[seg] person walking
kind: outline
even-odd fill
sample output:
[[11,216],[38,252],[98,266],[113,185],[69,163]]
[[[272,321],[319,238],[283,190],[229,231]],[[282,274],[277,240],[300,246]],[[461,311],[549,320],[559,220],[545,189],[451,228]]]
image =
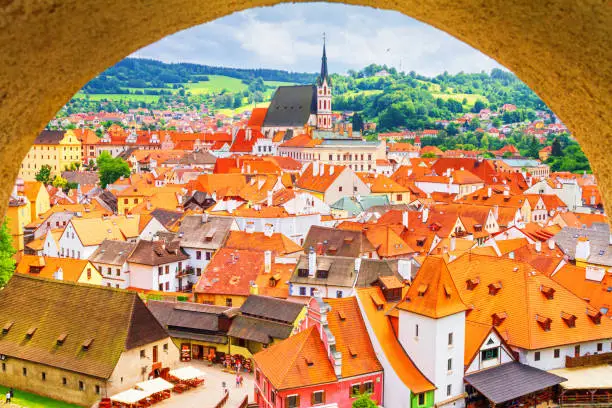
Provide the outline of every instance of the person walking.
[[11,394],[11,390],[10,390],[8,391],[7,392],[5,397],[6,397],[5,403],[7,404],[10,404],[11,403],[11,399],[12,395]]

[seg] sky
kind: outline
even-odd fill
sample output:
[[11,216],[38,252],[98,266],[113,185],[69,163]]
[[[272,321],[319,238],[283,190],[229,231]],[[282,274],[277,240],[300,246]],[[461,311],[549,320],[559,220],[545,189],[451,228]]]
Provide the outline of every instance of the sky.
[[134,53],[132,57],[148,58],[169,62],[188,62],[227,67],[280,69],[297,72],[314,72],[319,71],[323,37],[325,31],[329,70],[334,73],[345,73],[350,69],[358,70],[372,63],[391,66],[408,72],[413,70],[422,75],[433,76],[447,71],[451,73],[489,71],[493,68],[501,66],[494,60],[444,32],[397,12],[364,7],[325,3],[301,3],[251,9],[173,34]]

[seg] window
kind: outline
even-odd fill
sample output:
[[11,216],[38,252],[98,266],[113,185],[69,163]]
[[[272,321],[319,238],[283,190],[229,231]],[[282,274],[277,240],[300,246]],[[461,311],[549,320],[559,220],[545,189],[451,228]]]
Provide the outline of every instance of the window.
[[84,391],[84,385],[83,381],[79,381],[79,391]]
[[315,293],[315,289],[316,288],[312,287],[310,289],[310,296],[313,297],[314,297]]
[[42,372],[41,375],[41,377],[42,381],[46,381],[46,372]]
[[27,376],[27,369],[28,368],[24,367],[23,366],[22,371],[23,376]]
[[542,354],[538,351],[536,351],[534,355],[534,360],[536,361],[540,361],[541,355]]
[[5,372],[6,372],[6,363],[3,362],[2,365],[2,371]]
[[201,276],[202,270],[202,268],[196,268],[196,274],[197,276]]
[[208,252],[208,250],[205,254],[205,258],[206,260],[210,260],[211,258],[212,252]]
[[374,390],[373,389],[373,383],[372,381],[368,381],[363,383],[363,393],[370,394],[372,394]]
[[339,192],[342,192],[343,191],[343,187],[341,186],[339,186],[338,189]]
[[350,388],[350,397],[353,398],[358,397],[360,394],[361,388],[360,384],[352,384]]
[[559,358],[560,356],[560,349],[554,349],[554,358]]
[[301,287],[300,286],[299,291],[300,296],[305,296],[306,294],[306,287]]
[[418,405],[421,406],[425,404],[425,393],[422,393],[418,394]]
[[196,251],[196,258],[197,260],[201,260],[201,255],[202,255],[201,251]]
[[66,386],[67,384],[67,379],[68,378],[64,377],[62,379],[62,385]]
[[[158,267],[158,274],[159,276],[163,275],[163,267],[159,266],[161,267]],[[110,275],[110,270],[109,273]]]
[[99,385],[95,385],[95,393],[99,395],[100,393],[100,387]]
[[258,370],[256,370],[255,377],[256,383],[259,383],[260,381],[260,371]]
[[452,370],[452,358],[449,358],[447,361],[447,370],[450,371]]
[[166,282],[165,285],[165,290],[168,291],[169,291],[169,282]]
[[169,265],[166,265],[165,268],[165,274],[169,274]]
[[325,395],[324,391],[315,391],[317,392],[313,392],[312,395],[311,401],[312,405],[324,404],[325,402]]
[[163,350],[164,352],[168,352],[169,345],[167,344],[169,343],[164,343],[163,346]]
[[415,337],[419,337],[419,327],[417,323],[415,326]]
[[[158,291],[163,291],[163,283],[160,283],[158,289],[160,290]],[[110,284],[109,285],[110,287]]]
[[338,298],[342,298],[343,296],[343,292],[341,290],[337,290],[339,291],[336,291],[336,297]]
[[140,351],[140,358],[143,359],[146,357],[146,354],[144,349],[143,349],[141,350]]
[[499,349],[497,348],[490,348],[492,349],[487,349],[482,351],[481,354],[481,360],[484,361],[496,359],[498,358]]
[[597,351],[599,352],[603,351],[603,343],[597,343]]
[[232,298],[226,298],[226,302],[225,302],[227,307],[232,307],[232,302],[233,304]]
[[128,199],[124,199],[124,204],[128,204]]
[[450,385],[447,385],[447,396],[451,396],[452,392],[452,385],[448,384]]
[[580,355],[580,345],[576,345],[575,348],[574,353],[576,357]]
[[299,406],[299,395],[290,395],[292,396],[287,396],[286,401],[286,407],[289,408],[298,408]]
[[448,334],[448,344],[449,346],[453,345],[453,334],[452,332]]
[[270,402],[274,405],[276,401],[276,391],[274,390],[273,389],[270,393]]

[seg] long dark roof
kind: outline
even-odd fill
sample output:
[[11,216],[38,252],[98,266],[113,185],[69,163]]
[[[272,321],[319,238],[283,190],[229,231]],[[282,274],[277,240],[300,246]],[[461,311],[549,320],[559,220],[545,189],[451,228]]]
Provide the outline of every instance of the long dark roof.
[[123,265],[127,260],[136,246],[136,243],[112,240],[104,240],[89,258],[90,262],[114,265]]
[[254,295],[250,295],[245,302],[240,308],[241,313],[252,316],[284,322],[289,324],[293,324],[305,306],[299,303],[289,301],[270,297]]
[[63,139],[65,132],[63,131],[58,131],[44,130],[37,136],[34,142],[35,145],[49,145],[58,144]]
[[520,397],[564,382],[567,379],[533,367],[516,362],[511,362],[492,368],[480,371],[472,375],[465,376],[464,380],[476,389],[490,401],[496,404],[500,404]]
[[239,315],[233,319],[228,335],[231,337],[254,341],[266,344],[271,343],[275,339],[285,339],[289,337],[293,330],[293,325],[275,322],[247,316]]
[[232,315],[232,308],[220,306],[204,305],[189,303],[179,302],[149,301],[147,306],[160,323],[171,330],[178,330],[182,332],[187,332],[191,330],[209,332],[214,333],[219,331],[219,317],[223,315],[227,316]]
[[[0,327],[9,327],[7,332],[0,335],[0,354],[104,379],[110,377],[123,351],[168,338],[168,333],[153,316],[136,293],[123,290],[91,285],[80,284],[20,275],[14,275],[0,294]],[[83,350],[83,343],[93,340],[87,350]],[[63,344],[58,345],[58,338],[66,334]],[[34,330],[29,339],[26,333]]]
[[359,257],[365,253],[375,251],[375,249],[361,231],[341,230],[339,229],[313,225],[310,228],[303,245],[304,248],[307,252],[311,246],[316,250],[318,242],[322,244],[323,254],[347,257]]
[[307,123],[311,114],[316,113],[316,87],[312,85],[297,85],[295,86],[284,86],[278,87],[268,108],[266,116],[264,120],[263,127],[302,127]]
[[221,247],[227,238],[234,218],[226,217],[219,217],[211,216],[205,217],[198,215],[193,216],[185,216],[179,229],[179,234],[181,242],[181,246],[187,248],[210,249],[217,249]]

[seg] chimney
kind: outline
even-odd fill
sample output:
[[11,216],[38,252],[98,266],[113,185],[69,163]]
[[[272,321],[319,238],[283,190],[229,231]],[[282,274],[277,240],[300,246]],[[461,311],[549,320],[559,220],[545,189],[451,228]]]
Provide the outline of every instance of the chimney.
[[318,176],[319,172],[319,165],[318,161],[314,161],[312,164],[313,172],[313,176],[316,177]]
[[354,272],[357,274],[359,272],[362,260],[361,258],[355,258],[354,263]]
[[490,186],[487,190],[487,196],[489,199],[492,195],[492,189]]
[[249,284],[249,293],[252,295],[258,295],[259,293],[258,285],[253,281],[252,280]]
[[246,224],[245,231],[247,234],[251,234],[254,233],[255,229],[255,227],[254,222],[249,222]]
[[59,267],[53,275],[54,279],[58,280],[63,281],[63,271],[61,267]]
[[264,234],[266,237],[270,237],[272,236],[274,232],[274,228],[273,224],[266,224],[264,227]]
[[201,222],[203,223],[207,223],[208,221],[208,213],[203,213],[201,217]]
[[267,249],[264,253],[264,271],[265,273],[269,273],[271,272],[272,256],[272,251],[268,250]]
[[316,262],[317,257],[313,247],[311,246],[309,250],[308,259],[308,271],[309,277],[313,277],[315,276],[317,267]]
[[411,273],[412,267],[411,261],[407,259],[398,259],[398,272],[402,277],[404,281],[411,281],[412,277]]
[[334,173],[334,165],[330,165],[329,168],[329,174],[331,177]]
[[555,248],[555,242],[553,238],[551,238],[547,240],[548,247],[550,250],[554,250]]
[[493,214],[495,218],[496,221],[499,221],[499,207],[500,206],[497,205],[493,206]]
[[408,211],[404,210],[402,213],[402,224],[407,230],[409,227],[409,215]]
[[244,138],[248,141],[251,140],[252,134],[251,128],[247,128],[245,131],[246,133],[246,137]]
[[456,247],[456,239],[454,236],[450,238],[450,250],[451,252],[455,251]]
[[429,209],[428,207],[424,207],[422,213],[422,222],[425,223],[427,222],[429,214]]
[[515,255],[513,251],[512,251],[508,253],[509,258],[511,259],[515,259]]
[[272,207],[273,205],[273,194],[272,190],[268,190],[267,193],[267,205],[268,207]]
[[540,253],[542,249],[542,242],[538,240],[535,243],[535,248],[536,252]]
[[590,242],[587,237],[579,237],[576,244],[575,257],[576,261],[581,260],[586,261],[590,256]]
[[504,189],[503,196],[505,197],[509,197],[510,195],[510,193],[508,189]]

